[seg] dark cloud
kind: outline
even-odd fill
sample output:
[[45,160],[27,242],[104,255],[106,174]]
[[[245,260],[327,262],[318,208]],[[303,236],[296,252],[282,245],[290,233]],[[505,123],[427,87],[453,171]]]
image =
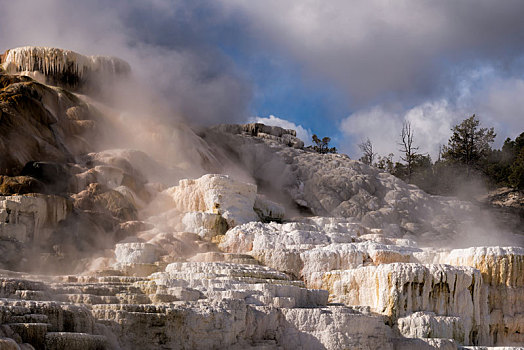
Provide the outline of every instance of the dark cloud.
[[401,98],[411,102],[417,97],[426,97],[444,92],[457,79],[457,67],[465,64],[470,68],[488,63],[503,69],[510,69],[524,52],[524,22],[522,16],[524,5],[523,1],[507,1],[467,0],[421,1],[417,0],[399,1],[372,0],[366,1],[286,1],[272,0],[261,2],[242,0],[223,0],[227,8],[242,12],[250,21],[252,30],[258,33],[264,33],[266,40],[275,44],[283,52],[294,57],[311,74],[329,78],[345,90],[355,106],[373,103],[388,97]]

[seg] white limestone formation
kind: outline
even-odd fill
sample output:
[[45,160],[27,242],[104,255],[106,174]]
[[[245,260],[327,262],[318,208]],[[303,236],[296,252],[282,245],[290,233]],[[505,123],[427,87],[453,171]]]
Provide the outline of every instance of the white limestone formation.
[[132,264],[136,263],[151,264],[159,260],[159,254],[158,250],[154,245],[147,243],[135,242],[137,243],[120,243],[116,245],[115,250],[115,254],[117,263],[122,264]]
[[229,226],[234,226],[252,221],[258,221],[259,219],[253,208],[255,203],[257,189],[255,185],[232,180],[229,176],[209,174],[195,180],[181,180],[178,186],[172,187],[164,191],[163,196],[159,199],[164,201],[165,208],[174,208],[181,212],[193,212],[197,211],[218,214],[225,218]]
[[74,87],[80,82],[84,81],[97,75],[106,79],[119,75],[124,75],[130,72],[130,66],[124,61],[115,57],[97,56],[85,56],[69,50],[46,47],[42,47],[26,46],[7,50],[2,57],[1,61],[2,67],[7,73],[18,73],[24,75],[28,75],[44,83],[59,83],[68,87]]
[[432,312],[440,316],[458,316],[464,328],[462,333],[456,339],[462,343],[473,344],[480,339],[485,340],[488,331],[486,322],[481,319],[481,308],[485,301],[481,299],[481,293],[482,279],[479,271],[469,267],[454,267],[447,265],[425,265],[409,263],[400,264],[396,263],[376,266],[361,267],[356,269],[332,271],[323,275],[323,288],[329,289],[332,300],[338,302],[343,302],[349,305],[369,305],[374,311],[390,316],[394,322],[401,317],[420,311]]
[[[254,124],[243,125],[223,125],[210,128],[203,137],[218,148],[225,147],[235,159],[241,159],[250,175],[264,183],[275,191],[285,192],[295,204],[304,210],[308,210],[315,215],[351,218],[369,227],[396,230],[399,237],[422,240],[436,244],[442,244],[453,239],[456,231],[462,225],[466,225],[464,218],[473,218],[480,210],[470,203],[451,198],[432,196],[388,173],[354,160],[343,154],[321,154],[305,149],[289,147],[281,139],[275,140],[257,136],[258,130]],[[236,170],[226,156],[221,161]]]
[[282,224],[247,223],[229,230],[221,241],[220,248],[233,253],[248,253],[267,265],[303,278],[309,288],[321,288],[329,290],[331,300],[349,305],[366,305],[376,312],[389,316],[405,337],[437,337],[452,338],[460,344],[514,345],[521,343],[522,311],[520,307],[523,303],[522,277],[523,273],[522,248],[512,247],[481,247],[456,250],[419,248],[410,240],[395,238],[395,231],[371,229],[346,219],[309,218],[298,222]]
[[59,196],[35,194],[33,195],[0,196],[0,237],[5,238],[11,238],[20,242],[33,241],[42,241],[47,239],[58,223],[66,218],[68,211],[67,202],[65,198]]
[[459,266],[472,266],[480,271],[483,283],[481,289],[481,293],[487,302],[481,310],[484,318],[489,326],[489,336],[484,343],[503,345],[514,345],[524,343],[524,249],[520,247],[473,247],[466,249],[453,249],[444,259],[447,263]]
[[349,269],[368,264],[376,264],[398,262],[411,262],[413,252],[420,251],[411,241],[393,238],[388,238],[387,231],[369,229],[351,220],[343,219],[314,217],[295,222],[282,224],[274,223],[264,224],[255,222],[238,226],[228,231],[220,244],[221,248],[228,252],[245,253],[249,252],[268,265],[304,277],[307,282],[318,287],[318,280],[324,272],[336,269]]
[[402,335],[408,338],[435,338],[454,339],[463,344],[467,335],[465,332],[463,322],[460,317],[452,316],[441,316],[437,315],[433,312],[419,312],[421,311],[410,314],[409,316],[401,317],[397,319],[397,327]]
[[228,228],[228,224],[222,216],[218,214],[203,212],[189,212],[184,214],[182,218],[183,230],[188,232],[192,232],[197,234],[205,239],[210,240],[214,237],[225,234]]

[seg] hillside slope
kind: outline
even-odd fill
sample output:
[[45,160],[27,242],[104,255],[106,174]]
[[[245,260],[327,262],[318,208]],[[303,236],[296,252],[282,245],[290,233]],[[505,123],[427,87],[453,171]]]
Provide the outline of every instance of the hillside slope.
[[[524,346],[524,253],[521,234],[492,227],[487,212],[471,203],[427,194],[418,188],[343,155],[321,155],[304,148],[294,131],[260,124],[221,125],[193,132],[188,126],[157,117],[138,119],[127,111],[119,113],[95,98],[70,92],[62,84],[63,62],[82,62],[65,68],[69,75],[83,71],[88,58],[55,48],[20,48],[2,55],[2,66],[10,72],[1,71],[0,157],[0,280],[0,348],[95,349],[181,349],[198,348],[265,349],[455,349],[467,346]],[[6,59],[16,52],[24,52],[24,58]],[[39,64],[50,57],[60,57],[51,64]],[[78,79],[74,91],[82,90],[83,79]]]

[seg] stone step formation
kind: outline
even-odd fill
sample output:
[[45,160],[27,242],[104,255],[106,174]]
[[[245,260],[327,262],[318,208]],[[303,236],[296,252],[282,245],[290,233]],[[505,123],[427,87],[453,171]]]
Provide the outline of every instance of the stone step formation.
[[[8,51],[0,59],[4,72],[0,71],[0,129],[5,140],[0,147],[0,202],[0,349],[460,349],[524,346],[524,251],[521,232],[503,232],[489,225],[488,212],[471,203],[452,198],[432,196],[396,178],[343,155],[313,153],[291,130],[259,124],[221,125],[194,132],[185,125],[147,125],[133,132],[133,141],[147,140],[144,150],[123,149],[116,143],[130,122],[124,114],[115,117],[63,89],[44,84],[58,84],[64,72],[78,75],[74,88],[81,92],[88,75],[102,68],[123,75],[128,67],[116,59],[92,58],[59,49],[25,47]],[[151,139],[163,146],[160,154],[147,147]],[[172,146],[182,140],[188,143],[187,151]]]

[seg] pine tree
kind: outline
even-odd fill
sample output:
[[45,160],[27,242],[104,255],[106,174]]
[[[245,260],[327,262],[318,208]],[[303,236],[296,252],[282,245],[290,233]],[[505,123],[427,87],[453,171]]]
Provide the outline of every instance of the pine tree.
[[453,133],[448,142],[448,146],[444,146],[442,157],[447,161],[460,164],[465,165],[467,172],[467,176],[469,177],[471,170],[476,168],[482,160],[486,158],[491,150],[490,144],[493,142],[496,135],[493,128],[479,128],[480,122],[474,114],[451,129]]
[[315,133],[312,137],[312,141],[314,142],[313,150],[321,154],[333,153],[337,153],[337,151],[336,147],[329,147],[329,142],[332,140],[328,137],[325,137],[321,139],[320,140],[316,134]]

